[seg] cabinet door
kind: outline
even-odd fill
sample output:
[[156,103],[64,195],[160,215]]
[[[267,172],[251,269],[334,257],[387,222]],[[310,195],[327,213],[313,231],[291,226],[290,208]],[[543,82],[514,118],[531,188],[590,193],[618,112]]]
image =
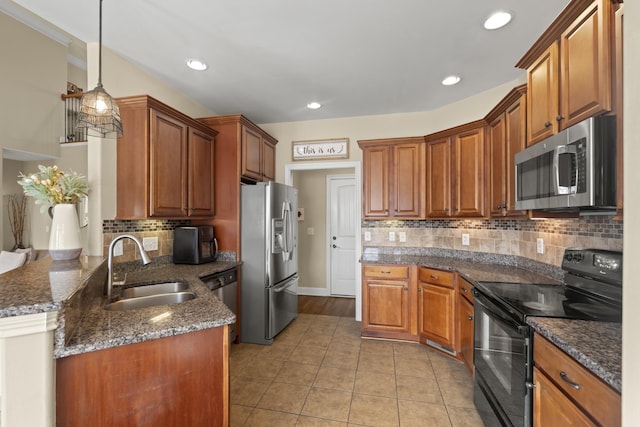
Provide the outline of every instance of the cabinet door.
[[523,94],[520,99],[507,108],[505,115],[505,133],[506,137],[505,170],[505,185],[506,215],[510,217],[526,217],[526,211],[516,210],[515,205],[515,197],[516,193],[515,182],[515,154],[526,148],[526,95]]
[[210,135],[189,127],[189,183],[188,181],[189,195],[188,216],[214,216],[214,138]]
[[451,212],[450,208],[451,204],[451,141],[448,137],[440,140],[429,142],[426,147],[427,151],[427,187],[426,191],[427,203],[427,217],[441,218],[450,216]]
[[559,94],[558,69],[558,43],[554,42],[532,65],[527,71],[527,145],[531,145],[557,133],[558,129],[558,122],[556,118],[558,114],[558,98]]
[[389,216],[389,178],[390,156],[390,146],[375,146],[363,148],[363,215],[366,217],[380,218]]
[[242,165],[241,176],[257,181],[262,181],[262,172],[261,168],[262,162],[262,137],[260,134],[245,126],[242,126],[242,134],[241,138],[242,144]]
[[459,345],[460,357],[472,373],[473,371],[474,330],[474,309],[472,304],[461,294],[458,298],[458,327]]
[[187,176],[188,161],[187,156],[187,136],[188,128],[186,124],[168,115],[152,109],[151,113],[150,129],[150,217],[173,217],[186,216],[188,199]]
[[409,285],[408,281],[395,281],[385,280],[363,279],[363,330],[368,331],[391,332],[410,333],[410,315],[412,312],[410,305]]
[[613,8],[611,0],[596,0],[562,33],[560,44],[560,62],[561,66],[560,83],[561,90],[560,121],[560,129],[566,128],[585,119],[611,110],[612,95],[611,76],[612,70],[611,41],[613,37]]
[[453,215],[460,217],[475,217],[484,216],[485,212],[485,158],[484,127],[456,135],[453,140],[455,172],[453,178],[454,182],[453,189]]
[[507,153],[505,133],[505,117],[503,113],[489,125],[489,149],[490,181],[489,212],[492,217],[500,217],[504,216],[504,210],[506,206],[506,173]]
[[534,427],[560,426],[594,426],[596,425],[571,401],[538,369],[534,367],[534,373],[533,378],[535,386],[533,400],[533,423]]
[[395,145],[393,149],[393,163],[394,177],[393,192],[394,210],[393,215],[397,217],[421,217],[423,210],[423,186],[424,144],[422,143],[405,144]]
[[420,281],[418,284],[418,331],[421,337],[429,339],[451,350],[455,350],[455,326],[454,322],[456,309],[455,304],[455,290]]
[[262,148],[262,181],[275,181],[275,145],[272,144],[266,141],[264,141]]

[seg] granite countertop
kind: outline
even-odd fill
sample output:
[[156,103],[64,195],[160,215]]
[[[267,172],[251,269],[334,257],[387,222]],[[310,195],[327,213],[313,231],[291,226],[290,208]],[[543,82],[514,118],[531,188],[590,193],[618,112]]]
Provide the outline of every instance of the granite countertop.
[[[128,344],[216,327],[235,322],[235,316],[207,287],[201,278],[238,266],[238,261],[220,261],[198,265],[173,265],[166,257],[154,258],[149,266],[142,266],[139,262],[116,264],[115,271],[126,274],[125,286],[135,283],[149,283],[165,281],[183,280],[189,284],[189,290],[198,295],[195,299],[178,304],[165,305],[126,311],[108,311],[103,308],[107,302],[104,293],[104,285],[108,274],[106,258],[82,256],[76,261],[54,261],[48,256],[22,267],[0,275],[0,318],[48,312],[57,312],[57,327],[54,333],[54,357],[58,358]],[[114,287],[114,294],[119,295],[119,287]]]
[[536,331],[556,345],[617,391],[621,393],[621,323],[600,322],[584,320],[575,320],[534,317],[528,317],[527,322]]

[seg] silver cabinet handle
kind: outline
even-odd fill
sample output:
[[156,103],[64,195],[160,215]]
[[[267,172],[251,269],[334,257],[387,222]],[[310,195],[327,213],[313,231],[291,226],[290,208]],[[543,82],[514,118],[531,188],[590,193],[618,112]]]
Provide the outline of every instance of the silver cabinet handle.
[[561,371],[559,375],[560,375],[561,379],[565,382],[570,386],[576,390],[580,390],[581,388],[581,386],[580,385],[569,380],[568,375],[563,371]]

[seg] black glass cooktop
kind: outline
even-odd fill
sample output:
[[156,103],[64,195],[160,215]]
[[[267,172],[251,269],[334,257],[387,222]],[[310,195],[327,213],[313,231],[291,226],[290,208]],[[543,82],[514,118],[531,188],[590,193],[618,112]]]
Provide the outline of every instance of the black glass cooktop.
[[529,316],[550,317],[610,321],[620,321],[621,313],[620,308],[601,301],[595,300],[591,297],[562,285],[542,284],[529,284],[502,282],[479,282],[476,288],[495,302],[508,306],[509,311],[521,318]]

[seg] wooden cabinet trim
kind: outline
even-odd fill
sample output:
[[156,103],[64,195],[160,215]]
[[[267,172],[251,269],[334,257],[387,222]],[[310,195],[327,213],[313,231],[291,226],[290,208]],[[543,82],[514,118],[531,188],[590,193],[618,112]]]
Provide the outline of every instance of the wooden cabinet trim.
[[504,111],[508,108],[514,103],[518,101],[521,97],[527,93],[527,84],[523,84],[513,88],[485,117],[484,119],[486,123],[490,123],[495,120],[504,113]]
[[460,134],[466,133],[472,131],[482,128],[488,124],[485,119],[481,119],[441,131],[427,135],[424,138],[426,142],[431,142],[435,141]]

